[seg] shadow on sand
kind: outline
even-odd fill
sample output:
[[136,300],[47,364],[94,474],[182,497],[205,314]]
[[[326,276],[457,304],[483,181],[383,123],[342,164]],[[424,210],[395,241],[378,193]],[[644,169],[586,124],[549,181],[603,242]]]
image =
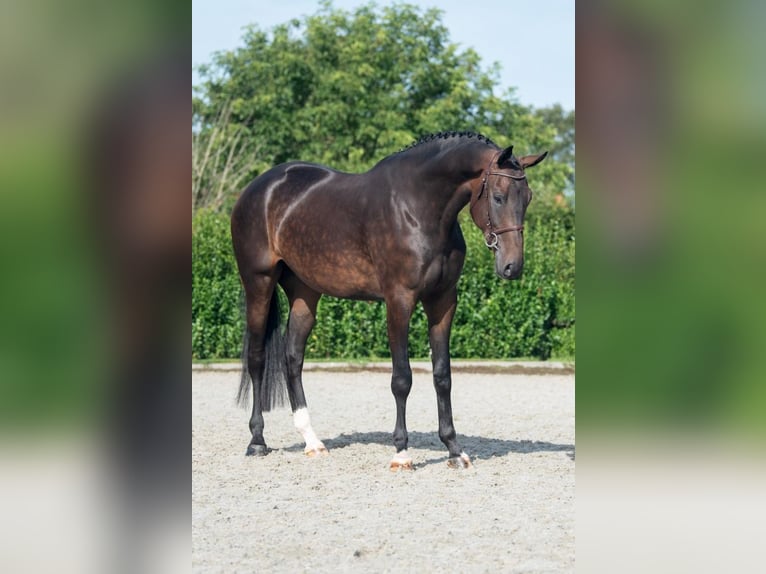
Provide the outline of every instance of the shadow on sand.
[[[575,461],[575,446],[571,444],[559,444],[539,441],[521,440],[510,440],[478,436],[470,436],[458,434],[458,439],[462,447],[472,458],[483,459],[506,456],[511,453],[565,452],[570,460]],[[356,432],[345,433],[333,438],[324,439],[323,442],[330,451],[347,447],[353,444],[378,444],[393,447],[392,434],[384,432]],[[444,455],[437,458],[431,458],[415,466],[444,462],[448,458],[446,450],[436,433],[428,433],[416,431],[409,431],[409,448],[444,451]],[[285,452],[303,451],[303,442],[284,448]]]

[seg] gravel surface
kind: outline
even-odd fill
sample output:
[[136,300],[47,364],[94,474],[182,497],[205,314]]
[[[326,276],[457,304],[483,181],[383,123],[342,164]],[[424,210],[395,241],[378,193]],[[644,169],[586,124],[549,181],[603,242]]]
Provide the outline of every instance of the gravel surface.
[[391,436],[395,417],[394,400],[389,388],[390,376],[382,372],[309,372],[304,384],[314,429],[331,453],[321,458],[307,458],[288,409],[265,414],[265,438],[273,451],[265,458],[244,457],[249,438],[247,411],[233,405],[240,376],[235,371],[195,370],[192,377],[193,571],[197,572],[571,572],[574,568],[574,375],[453,374],[453,407],[459,440],[475,464],[471,470],[452,470],[446,466],[447,452],[437,436],[436,399],[429,373],[416,373],[408,405],[409,450],[416,470],[393,473],[387,468],[394,451]]

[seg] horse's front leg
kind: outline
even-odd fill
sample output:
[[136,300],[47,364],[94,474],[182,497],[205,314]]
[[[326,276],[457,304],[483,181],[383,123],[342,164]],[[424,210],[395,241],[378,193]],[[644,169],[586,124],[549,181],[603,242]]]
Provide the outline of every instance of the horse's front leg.
[[387,322],[389,341],[392,359],[392,373],[391,388],[396,404],[396,422],[393,434],[393,441],[396,448],[396,453],[390,464],[391,470],[412,469],[412,460],[407,452],[408,436],[406,425],[406,402],[412,386],[412,372],[410,366],[408,354],[408,341],[409,321],[415,305],[414,297],[399,297],[387,299]]
[[439,423],[439,436],[449,452],[448,466],[455,468],[467,468],[471,466],[470,458],[463,452],[458,443],[454,426],[451,403],[451,374],[449,344],[451,326],[457,303],[457,292],[453,289],[435,298],[423,301],[423,305],[429,324],[429,337],[432,355],[433,373],[434,386],[436,391]]

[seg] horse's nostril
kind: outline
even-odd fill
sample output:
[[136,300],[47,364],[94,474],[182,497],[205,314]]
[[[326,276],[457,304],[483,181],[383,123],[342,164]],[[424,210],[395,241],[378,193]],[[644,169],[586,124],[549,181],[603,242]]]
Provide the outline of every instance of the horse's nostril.
[[506,277],[510,277],[512,275],[515,264],[512,262],[506,265],[503,271],[503,275]]

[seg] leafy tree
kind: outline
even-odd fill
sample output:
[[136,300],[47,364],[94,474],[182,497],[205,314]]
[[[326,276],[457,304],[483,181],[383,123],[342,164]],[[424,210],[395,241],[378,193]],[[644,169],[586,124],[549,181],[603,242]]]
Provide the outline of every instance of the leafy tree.
[[[193,104],[195,133],[203,135],[214,130],[223,113],[227,115],[230,133],[238,135],[242,153],[251,156],[248,179],[273,165],[295,159],[314,161],[347,171],[362,171],[425,133],[447,130],[471,130],[483,133],[501,145],[514,144],[519,153],[564,148],[562,129],[568,119],[562,112],[537,112],[516,102],[512,91],[497,95],[498,64],[483,69],[479,55],[471,48],[461,49],[449,39],[448,29],[441,23],[442,11],[403,4],[378,8],[372,3],[350,12],[337,9],[325,1],[315,15],[293,20],[267,32],[252,24],[244,34],[242,47],[216,54],[211,63],[200,67],[201,84],[195,88]],[[572,166],[565,154],[536,168],[534,184],[539,197],[551,199],[571,181]],[[229,194],[237,194],[241,188],[231,188]]]
[[574,175],[575,156],[575,110],[565,111],[559,103],[549,107],[535,110],[535,114],[540,117],[545,125],[552,126],[557,134],[550,149],[550,158],[558,162],[564,163],[572,168],[569,178],[569,184],[566,190],[569,195],[574,194],[575,174]]
[[257,169],[257,145],[255,150],[245,142],[242,127],[229,122],[230,109],[227,107],[220,111],[219,116],[204,130],[192,131],[192,198],[194,211],[202,207],[218,210],[233,200],[232,192],[242,189],[252,177],[252,173]]

